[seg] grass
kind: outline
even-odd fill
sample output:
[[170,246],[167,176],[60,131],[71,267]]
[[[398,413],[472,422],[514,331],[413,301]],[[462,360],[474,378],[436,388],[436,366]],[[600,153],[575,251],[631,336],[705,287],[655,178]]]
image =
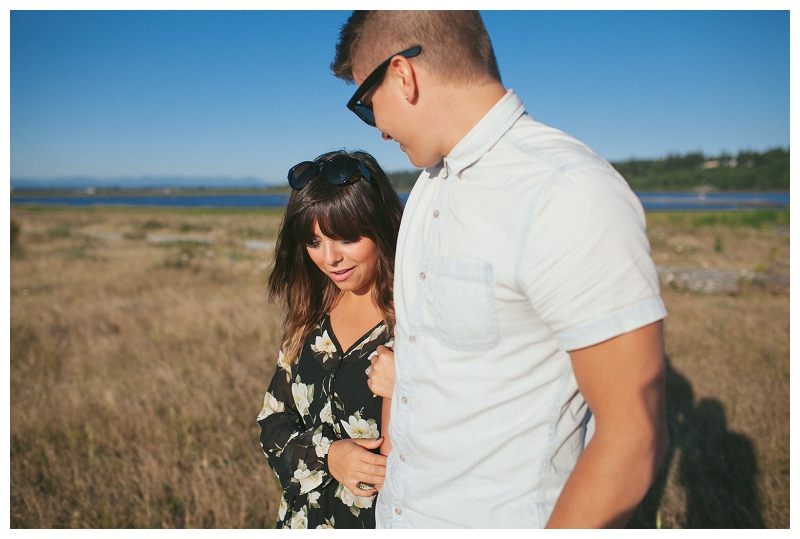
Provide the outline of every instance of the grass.
[[662,293],[669,315],[665,320],[665,340],[668,358],[667,385],[667,414],[671,446],[658,479],[632,521],[631,527],[654,527],[658,519],[663,527],[718,528],[789,527],[789,296],[773,295],[746,281],[738,296],[706,296],[663,288]]
[[[246,238],[275,239],[281,211],[28,208],[11,207],[16,227],[10,257],[10,523],[12,528],[256,528],[274,526],[280,491],[258,443],[257,414],[274,367],[281,330],[279,310],[267,302],[265,289],[270,253],[243,248]],[[738,296],[707,296],[667,289],[661,291],[669,313],[665,323],[668,370],[668,416],[672,446],[658,479],[631,522],[631,527],[789,527],[789,295],[773,295],[745,280]],[[789,257],[788,213],[775,219],[737,216],[697,219],[698,214],[648,214],[648,230],[656,263],[753,271]],[[145,240],[149,232],[172,236],[188,235],[187,240],[157,244]],[[90,234],[115,232],[123,239],[105,239]],[[210,245],[196,242],[198,235],[214,240]]]
[[[107,212],[14,212],[20,231],[11,264],[11,489],[11,527],[65,527],[116,528],[205,527],[272,527],[277,511],[277,485],[258,444],[256,417],[275,362],[279,314],[264,298],[267,253],[246,253],[235,242],[225,243],[227,227],[275,228],[275,216],[250,216],[243,221],[235,213],[215,219],[208,233],[219,237],[213,246],[188,243],[152,244],[142,239],[100,240],[85,237],[89,231],[126,232],[149,220],[147,214]],[[177,232],[186,221],[204,227],[208,217],[161,215],[162,231]],[[71,229],[69,236],[48,234],[53,227]],[[87,256],[81,259],[69,255],[80,248]]]
[[789,211],[762,210],[758,211],[727,212],[656,212],[647,214],[648,232],[653,258],[656,263],[667,266],[713,268],[737,270],[744,274],[765,272],[771,263],[778,259],[789,260]]

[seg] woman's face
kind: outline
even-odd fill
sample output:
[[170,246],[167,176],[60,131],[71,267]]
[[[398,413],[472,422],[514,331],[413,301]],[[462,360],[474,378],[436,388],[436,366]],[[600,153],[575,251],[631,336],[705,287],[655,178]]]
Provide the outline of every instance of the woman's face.
[[323,273],[333,280],[337,287],[344,291],[359,294],[369,293],[375,280],[379,255],[377,247],[373,240],[363,237],[354,243],[346,240],[334,240],[324,235],[320,229],[319,224],[315,221],[313,235],[306,248],[310,257]]

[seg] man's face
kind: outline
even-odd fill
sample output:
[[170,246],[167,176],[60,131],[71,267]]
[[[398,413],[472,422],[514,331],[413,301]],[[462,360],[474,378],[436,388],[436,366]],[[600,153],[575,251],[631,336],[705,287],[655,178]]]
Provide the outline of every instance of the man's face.
[[[403,92],[402,85],[390,65],[383,80],[378,83],[362,98],[361,102],[371,107],[374,114],[376,126],[380,131],[384,140],[395,140],[414,166],[420,168],[426,168],[437,164],[444,158],[436,152],[431,135],[433,131],[425,128],[425,121],[420,116],[420,106],[408,104]],[[356,84],[360,85],[369,74],[355,71],[353,73]]]

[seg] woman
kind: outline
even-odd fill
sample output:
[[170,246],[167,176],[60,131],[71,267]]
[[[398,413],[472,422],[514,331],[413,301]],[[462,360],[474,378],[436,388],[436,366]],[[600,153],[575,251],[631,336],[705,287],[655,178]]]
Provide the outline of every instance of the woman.
[[294,166],[289,172],[289,183],[293,189],[276,243],[274,268],[268,283],[270,298],[286,305],[285,331],[277,367],[258,418],[262,430],[261,445],[284,490],[276,527],[310,527],[375,528],[373,500],[383,482],[386,458],[378,452],[382,444],[382,399],[369,390],[367,376],[371,356],[380,345],[392,345],[394,320],[392,290],[395,247],[403,205],[374,158],[364,152],[332,152]]

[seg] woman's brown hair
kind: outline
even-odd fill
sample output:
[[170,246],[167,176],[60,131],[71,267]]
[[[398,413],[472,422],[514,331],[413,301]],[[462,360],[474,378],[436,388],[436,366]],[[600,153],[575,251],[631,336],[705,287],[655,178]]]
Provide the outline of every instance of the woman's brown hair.
[[371,183],[363,179],[341,186],[330,185],[321,179],[319,168],[313,180],[299,191],[292,191],[281,225],[275,247],[273,269],[268,281],[269,299],[283,304],[286,310],[285,331],[281,346],[285,359],[294,364],[299,357],[303,344],[322,317],[333,308],[341,293],[333,281],[318,268],[308,255],[306,246],[312,239],[315,221],[324,235],[336,240],[356,241],[363,237],[371,239],[376,245],[378,252],[378,265],[372,295],[373,302],[382,314],[385,324],[394,326],[393,286],[395,250],[403,205],[384,172],[372,156],[362,151],[337,151],[320,155],[315,161],[324,162],[338,156],[345,156],[356,159],[365,165],[371,176]]

